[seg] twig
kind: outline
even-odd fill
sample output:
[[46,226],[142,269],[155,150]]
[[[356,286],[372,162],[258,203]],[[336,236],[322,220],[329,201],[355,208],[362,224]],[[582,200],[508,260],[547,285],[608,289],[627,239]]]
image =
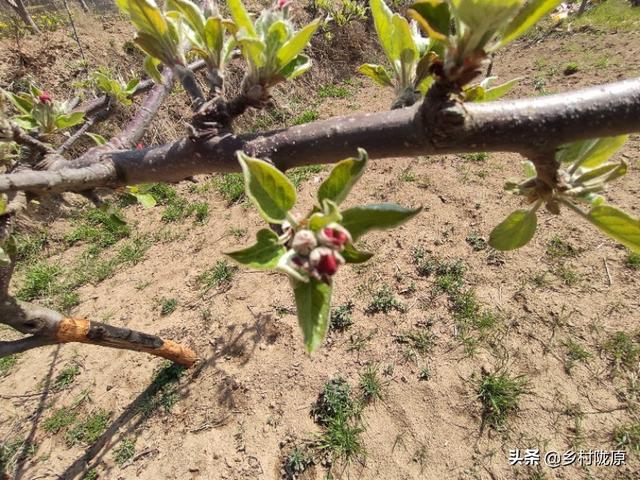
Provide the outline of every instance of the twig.
[[13,139],[16,143],[32,148],[42,153],[54,153],[55,151],[51,146],[39,140],[25,132],[21,127],[11,121],[10,123]]
[[67,0],[63,0],[63,3],[67,12],[71,27],[73,32],[73,36],[79,48],[80,55],[84,63],[84,70],[86,70],[87,65],[87,61],[84,55],[83,49],[79,39],[73,19],[71,12],[68,5]]
[[607,260],[606,258],[603,258],[605,269],[607,275],[608,283],[609,286],[612,286],[612,278],[609,269],[608,265]]
[[73,145],[83,135],[94,125],[95,121],[95,117],[91,117],[72,135],[55,151],[59,154],[61,154]]

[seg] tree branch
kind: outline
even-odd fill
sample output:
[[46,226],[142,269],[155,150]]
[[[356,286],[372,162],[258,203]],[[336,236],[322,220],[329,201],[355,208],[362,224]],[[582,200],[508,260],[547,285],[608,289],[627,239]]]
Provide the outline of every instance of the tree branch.
[[366,149],[371,159],[405,156],[488,151],[510,151],[529,156],[567,142],[640,131],[640,78],[568,93],[520,100],[465,104],[429,99],[412,107],[386,112],[360,114],[326,120],[260,134],[226,135],[203,141],[183,139],[156,148],[113,152],[103,157],[99,163],[90,164],[85,157],[69,162],[66,169],[55,172],[23,172],[0,176],[0,192],[20,190],[35,192],[50,191],[76,191],[88,188],[122,186],[150,182],[175,182],[195,174],[240,171],[234,152],[241,149],[250,155],[269,159],[282,170],[302,165],[332,163],[354,154],[359,146]]
[[32,336],[10,342],[0,342],[0,357],[45,345],[61,343],[77,342],[122,349],[144,352],[170,360],[181,365],[191,367],[197,359],[196,354],[189,348],[157,336],[125,328],[117,327],[84,319],[62,317],[60,313],[46,308],[24,302],[15,301],[12,297],[6,297],[0,306],[0,322],[11,326],[21,332]]

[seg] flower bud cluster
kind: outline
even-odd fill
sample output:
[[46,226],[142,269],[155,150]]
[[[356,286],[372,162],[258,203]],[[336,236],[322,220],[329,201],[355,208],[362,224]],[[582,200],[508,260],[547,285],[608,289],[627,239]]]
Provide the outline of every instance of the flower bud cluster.
[[344,249],[346,244],[352,241],[350,233],[343,227],[336,223],[331,223],[317,232],[306,229],[297,230],[290,243],[290,247],[294,253],[290,258],[290,267],[300,272],[318,280],[330,283],[331,278],[345,261],[340,252]]

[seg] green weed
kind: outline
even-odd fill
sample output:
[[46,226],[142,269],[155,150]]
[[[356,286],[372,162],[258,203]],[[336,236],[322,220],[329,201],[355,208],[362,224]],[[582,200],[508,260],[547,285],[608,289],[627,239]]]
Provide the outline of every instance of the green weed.
[[492,428],[498,428],[504,425],[509,415],[510,415],[518,409],[520,397],[527,392],[525,376],[511,376],[505,371],[498,373],[484,373],[476,388],[476,392],[483,406],[483,421],[486,421]]
[[157,371],[151,384],[147,389],[138,407],[138,411],[143,418],[148,418],[156,411],[160,409],[169,412],[178,399],[177,385],[184,372],[185,368],[172,362],[166,361],[161,368]]
[[378,313],[388,313],[394,310],[401,312],[406,312],[406,306],[396,298],[389,285],[383,283],[378,290],[373,293],[371,303],[365,308],[365,313],[372,315]]
[[204,288],[205,292],[211,289],[229,285],[238,270],[237,266],[229,264],[226,260],[218,260],[211,268],[200,274],[198,281]]
[[330,319],[329,329],[332,331],[342,332],[348,330],[353,323],[352,314],[355,306],[352,301],[348,301],[348,302],[332,309]]
[[222,197],[228,206],[243,201],[245,197],[244,180],[243,176],[238,173],[232,173],[228,174],[224,174],[215,178],[213,181],[214,188]]
[[117,465],[121,467],[127,462],[132,459],[135,453],[135,443],[132,439],[128,438],[124,438],[120,443],[114,450],[114,460]]
[[637,363],[640,358],[640,344],[635,341],[630,335],[622,331],[618,331],[609,338],[603,345],[603,349],[611,358],[617,368],[621,366],[631,368]]
[[17,298],[24,301],[31,301],[46,296],[52,295],[59,287],[57,277],[62,271],[61,267],[57,265],[48,264],[44,262],[40,262],[29,267],[26,271],[21,286],[16,293]]
[[84,420],[77,423],[66,434],[65,439],[67,446],[71,447],[78,444],[91,445],[97,441],[98,439],[106,429],[110,414],[104,410],[100,409],[87,416]]
[[76,421],[77,417],[77,413],[71,408],[63,407],[56,410],[43,422],[43,429],[49,433],[55,434],[68,427]]
[[112,207],[108,209],[104,208],[94,208],[81,212],[78,218],[79,224],[68,234],[64,237],[66,242],[72,245],[80,242],[84,242],[92,244],[100,248],[105,248],[113,245],[121,239],[129,236],[130,232],[130,228],[123,219],[121,211]]
[[332,84],[327,84],[322,86],[317,90],[317,94],[320,99],[331,98],[346,98],[350,96],[350,92],[346,87],[338,85]]
[[624,448],[640,454],[640,422],[617,426],[613,433],[613,438],[616,448]]
[[288,454],[284,460],[283,465],[287,478],[292,480],[298,478],[298,476],[304,472],[307,468],[315,463],[312,451],[304,447],[297,447]]
[[293,119],[292,124],[295,125],[299,125],[311,122],[319,119],[319,114],[316,110],[310,109],[302,112],[300,115]]
[[161,301],[160,315],[165,316],[169,315],[177,309],[178,305],[178,300],[174,298],[168,298]]
[[18,357],[17,353],[0,358],[0,377],[7,375],[16,364]]
[[580,251],[574,247],[569,243],[562,239],[558,236],[555,236],[548,242],[546,252],[548,256],[554,259],[573,258],[579,255]]
[[372,365],[368,365],[365,370],[360,376],[360,386],[363,398],[366,403],[370,403],[374,401],[382,399],[382,393],[383,385],[379,375],[379,367]]
[[53,386],[54,390],[59,391],[64,389],[70,386],[74,382],[77,375],[79,375],[80,371],[79,367],[76,365],[68,365],[58,374],[54,381]]
[[639,270],[640,268],[640,254],[633,252],[629,252],[625,260],[625,266],[628,268],[635,270]]
[[314,175],[322,171],[325,168],[321,165],[309,165],[311,166],[306,166],[294,168],[287,171],[287,176],[292,182],[296,188],[300,186],[303,182],[309,179]]

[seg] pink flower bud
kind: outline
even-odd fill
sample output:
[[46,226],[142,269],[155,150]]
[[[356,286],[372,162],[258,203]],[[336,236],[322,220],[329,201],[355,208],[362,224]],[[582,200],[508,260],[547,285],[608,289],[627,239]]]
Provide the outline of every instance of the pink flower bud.
[[140,150],[144,149],[144,147],[143,143],[137,143],[136,146],[136,150]]
[[49,104],[51,103],[53,98],[51,94],[47,91],[43,91],[38,97],[38,99],[40,103]]
[[341,251],[345,244],[351,242],[351,236],[347,230],[340,225],[333,223],[321,230],[318,234],[318,239],[321,244]]
[[310,264],[321,277],[330,277],[335,274],[339,266],[346,263],[340,254],[326,247],[318,247],[312,251],[309,257]]
[[291,0],[277,0],[277,7],[278,9],[282,9],[289,5],[290,1]]
[[308,230],[299,230],[295,235],[293,239],[292,246],[293,250],[297,253],[303,255],[308,255],[317,245],[317,241],[312,231]]

